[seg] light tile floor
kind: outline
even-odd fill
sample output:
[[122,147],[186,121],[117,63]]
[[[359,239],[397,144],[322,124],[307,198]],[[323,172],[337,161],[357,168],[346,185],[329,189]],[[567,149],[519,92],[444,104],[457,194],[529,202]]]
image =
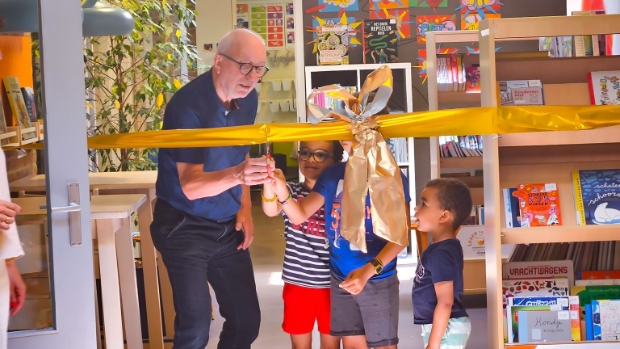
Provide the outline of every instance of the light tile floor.
[[[291,347],[288,335],[281,330],[283,307],[281,295],[282,285],[280,274],[284,250],[283,225],[281,217],[270,218],[264,215],[260,207],[260,196],[253,195],[254,207],[255,239],[250,249],[254,265],[256,281],[262,315],[262,322],[259,336],[252,347],[258,349],[286,349]],[[423,349],[419,326],[413,325],[413,312],[411,300],[412,277],[415,270],[415,265],[400,265],[398,268],[401,281],[400,288],[400,312],[399,327],[400,349]],[[487,349],[486,308],[470,308],[468,311],[473,325],[472,334],[467,349]],[[216,318],[211,327],[211,339],[207,349],[216,349],[219,335],[223,320],[219,314],[216,303]],[[313,348],[319,348],[318,335],[315,330]]]

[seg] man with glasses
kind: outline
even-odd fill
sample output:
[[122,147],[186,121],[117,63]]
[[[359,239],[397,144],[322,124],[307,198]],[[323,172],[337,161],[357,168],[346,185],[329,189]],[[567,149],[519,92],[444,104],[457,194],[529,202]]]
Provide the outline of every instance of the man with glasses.
[[[156,187],[157,196],[151,233],[156,248],[161,254],[170,278],[176,311],[174,349],[204,349],[208,342],[211,319],[211,299],[207,281],[214,290],[220,307],[220,312],[225,319],[218,348],[249,348],[258,335],[260,320],[260,311],[250,255],[247,249],[252,242],[254,227],[252,219],[249,186],[271,181],[265,159],[249,159],[249,146],[227,146],[227,147],[159,149],[159,166]],[[219,44],[212,69],[189,83],[176,92],[166,107],[162,129],[200,129],[253,124],[257,113],[258,97],[254,87],[267,72],[265,43],[261,37],[246,29],[236,29],[225,35]]]

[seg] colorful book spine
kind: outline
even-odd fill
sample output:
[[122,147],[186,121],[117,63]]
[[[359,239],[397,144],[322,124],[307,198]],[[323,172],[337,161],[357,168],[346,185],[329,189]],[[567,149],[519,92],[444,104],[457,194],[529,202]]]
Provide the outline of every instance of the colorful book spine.
[[581,341],[581,322],[579,296],[569,296],[568,298],[570,315],[571,325],[571,329],[572,341],[578,342]]

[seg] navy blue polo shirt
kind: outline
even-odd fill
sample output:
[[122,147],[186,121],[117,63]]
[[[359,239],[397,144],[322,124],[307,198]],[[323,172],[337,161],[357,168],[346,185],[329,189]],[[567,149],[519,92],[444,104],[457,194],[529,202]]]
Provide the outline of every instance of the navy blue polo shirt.
[[[158,175],[156,185],[157,197],[167,202],[175,208],[189,214],[217,221],[225,221],[234,218],[240,208],[242,189],[241,184],[229,189],[216,196],[193,200],[189,200],[183,192],[181,188],[177,167],[177,162],[196,164],[204,164],[203,169],[206,172],[218,171],[238,165],[243,162],[250,150],[250,146],[224,146],[222,147],[192,148],[160,148],[158,158]],[[207,72],[193,80],[175,93],[167,105],[165,112],[162,129],[188,129],[211,128],[246,125],[253,124],[257,113],[258,97],[257,93],[254,89],[245,98],[233,100],[230,112],[225,108],[217,96],[211,72]]]

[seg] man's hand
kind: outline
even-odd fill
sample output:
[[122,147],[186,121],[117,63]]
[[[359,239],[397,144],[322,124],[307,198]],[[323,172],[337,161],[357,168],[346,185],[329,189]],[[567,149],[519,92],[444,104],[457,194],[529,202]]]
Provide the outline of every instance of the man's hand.
[[254,234],[254,226],[250,207],[242,207],[237,214],[236,219],[236,224],[235,229],[238,231],[243,231],[244,235],[244,241],[238,245],[237,250],[241,249],[245,250],[249,247],[253,240]]
[[9,261],[11,262],[6,262],[6,266],[9,279],[10,295],[10,309],[11,315],[17,314],[24,304],[25,300],[26,290],[26,286],[16,265],[14,261]]
[[237,166],[235,176],[241,183],[249,186],[254,185],[267,183],[274,180],[268,175],[273,172],[275,168],[275,161],[268,161],[264,156],[262,158],[249,158]]
[[368,280],[375,274],[374,268],[368,263],[363,266],[351,272],[347,277],[340,285],[340,287],[348,292],[353,295],[359,294],[363,289]]
[[0,230],[8,230],[10,225],[15,221],[15,216],[22,211],[21,207],[18,205],[8,201],[0,200]]

